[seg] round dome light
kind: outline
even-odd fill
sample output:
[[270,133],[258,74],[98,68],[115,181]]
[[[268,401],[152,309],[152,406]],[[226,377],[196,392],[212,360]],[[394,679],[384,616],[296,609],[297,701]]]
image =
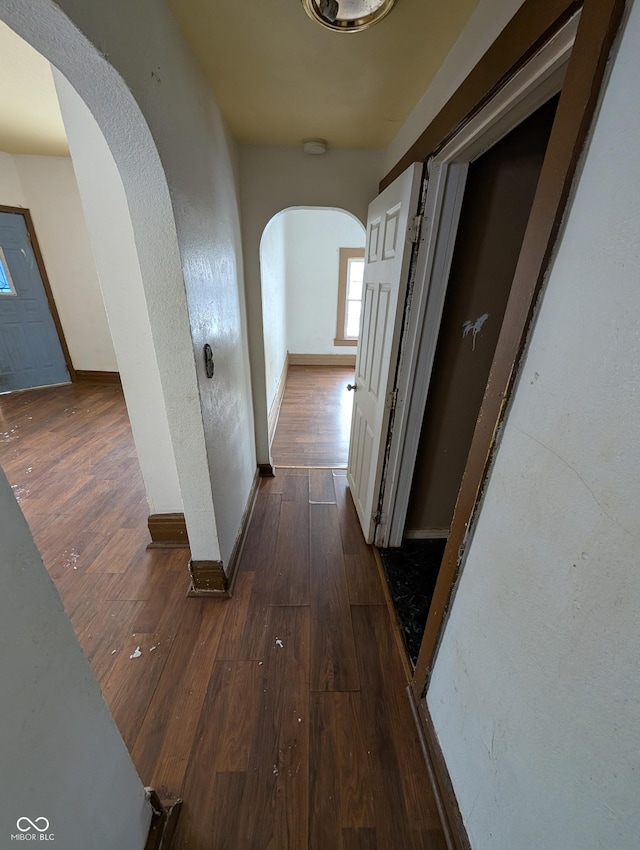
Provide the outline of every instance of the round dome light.
[[395,4],[397,0],[302,0],[303,7],[310,17],[328,29],[341,32],[356,32],[370,27],[387,15]]

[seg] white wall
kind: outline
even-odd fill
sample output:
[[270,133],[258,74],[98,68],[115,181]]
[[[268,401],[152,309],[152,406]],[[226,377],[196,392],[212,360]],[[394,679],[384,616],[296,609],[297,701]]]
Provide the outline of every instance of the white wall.
[[260,244],[260,258],[262,293],[262,308],[264,327],[264,344],[267,408],[270,410],[275,398],[287,355],[286,322],[286,279],[285,212],[275,217],[266,227]]
[[0,470],[0,623],[2,650],[0,654],[0,679],[2,683],[2,722],[0,726],[0,846],[13,846],[12,835],[19,834],[16,824],[20,817],[47,818],[57,847],[99,850],[143,850],[152,813],[142,785],[71,626],[54,585],[48,575],[4,473]]
[[305,155],[299,147],[239,145],[240,193],[248,324],[255,421],[255,441],[259,463],[269,463],[269,456],[262,306],[260,287],[260,240],[267,223],[279,212],[291,207],[331,207],[347,210],[365,223],[368,205],[378,192],[378,184],[382,174],[383,151],[331,150],[323,156]]
[[365,230],[361,223],[350,215],[337,210],[310,209],[306,210],[291,210],[284,213],[286,232],[286,261],[287,347],[289,352],[303,354],[354,354],[356,349],[333,345],[337,323],[339,252],[340,247],[364,248]]
[[609,80],[502,437],[428,691],[428,703],[474,850],[614,848],[636,850],[640,845],[640,583],[637,576],[640,527],[640,392],[640,286],[640,171],[637,166],[640,123],[637,83],[640,73],[640,4],[636,0]]
[[17,206],[26,207],[26,203],[22,187],[15,163],[13,155],[4,152],[0,152],[0,203],[9,206]]
[[30,210],[52,291],[74,367],[81,370],[117,371],[117,365],[95,264],[71,161],[68,157],[18,156],[0,152],[0,204],[25,207]]
[[[134,3],[117,0],[106,5],[98,0],[63,0],[54,6],[45,0],[3,0],[2,18],[61,70],[92,111],[111,149],[124,185],[135,236],[150,322],[180,483],[193,559],[228,561],[248,497],[255,467],[252,409],[242,285],[242,263],[233,153],[215,102],[166,5],[147,0]],[[204,341],[212,344],[216,366],[215,380],[206,380],[202,351]]]
[[132,224],[120,175],[103,135],[86,105],[65,78],[54,67],[53,76],[83,204],[119,364],[119,370],[138,457],[144,481],[150,513],[182,512],[183,507],[175,459],[146,304]]

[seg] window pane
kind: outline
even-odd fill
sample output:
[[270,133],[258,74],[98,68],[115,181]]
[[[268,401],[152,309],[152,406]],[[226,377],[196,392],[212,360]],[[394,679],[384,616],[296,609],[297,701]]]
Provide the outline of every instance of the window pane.
[[347,302],[346,329],[346,336],[353,338],[358,336],[359,331],[361,308],[361,301],[357,300],[351,300]]
[[356,281],[362,281],[364,272],[364,258],[349,258],[349,277]]
[[348,284],[348,288],[347,295],[348,299],[353,299],[360,300],[362,297],[362,291],[363,283],[362,278],[358,281],[350,279]]
[[364,259],[353,258],[349,260],[348,266],[347,299],[360,299],[362,296],[362,287],[364,271]]
[[342,339],[352,344],[358,340],[362,297],[364,293],[364,285],[363,281],[365,268],[364,249],[358,248],[340,248],[339,302],[338,307],[338,324],[336,336],[338,345]]
[[6,263],[6,259],[4,255],[4,251],[0,247],[0,294],[5,294],[14,295],[15,293],[10,274]]

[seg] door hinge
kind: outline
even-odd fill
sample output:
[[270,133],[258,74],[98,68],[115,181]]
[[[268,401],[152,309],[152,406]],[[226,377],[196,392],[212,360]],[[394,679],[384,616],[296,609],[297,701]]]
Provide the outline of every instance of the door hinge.
[[398,389],[395,389],[388,394],[387,403],[388,409],[391,411],[395,411],[397,406],[398,394]]
[[410,220],[408,228],[408,241],[415,244],[419,241],[420,237],[423,218],[423,214],[418,214]]

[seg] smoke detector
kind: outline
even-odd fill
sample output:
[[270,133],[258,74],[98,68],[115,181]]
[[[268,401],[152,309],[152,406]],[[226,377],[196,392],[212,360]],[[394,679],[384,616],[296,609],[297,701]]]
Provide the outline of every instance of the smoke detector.
[[302,145],[303,152],[306,154],[315,155],[321,155],[326,153],[327,149],[327,141],[319,138],[312,139],[307,139],[303,140]]

